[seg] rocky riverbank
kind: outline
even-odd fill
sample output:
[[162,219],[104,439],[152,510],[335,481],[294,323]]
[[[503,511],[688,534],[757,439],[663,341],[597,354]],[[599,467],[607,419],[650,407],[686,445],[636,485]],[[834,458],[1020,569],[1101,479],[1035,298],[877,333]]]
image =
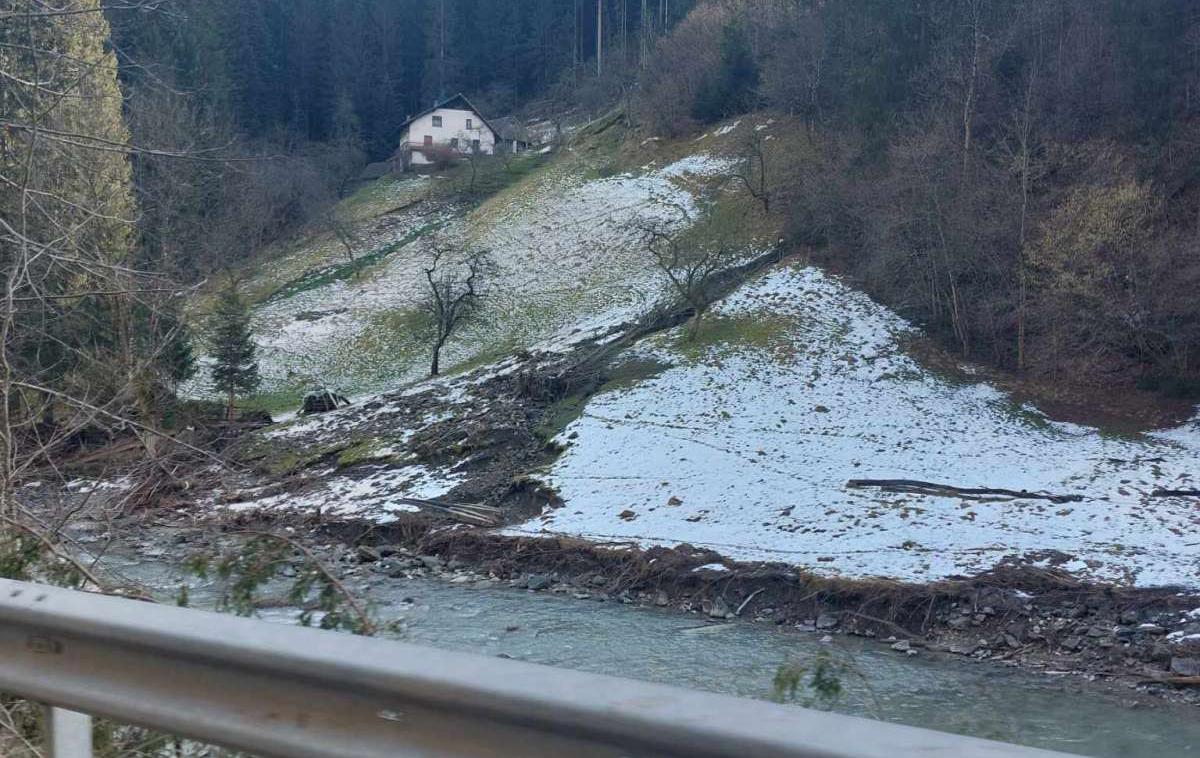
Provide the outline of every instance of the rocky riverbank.
[[[642,550],[627,546],[599,546],[574,540],[498,536],[485,530],[441,525],[416,517],[388,526],[348,522],[322,525],[303,539],[347,584],[369,596],[372,589],[397,580],[432,579],[478,588],[500,588],[561,595],[583,602],[652,606],[701,617],[712,623],[766,623],[802,633],[854,636],[878,641],[899,655],[947,657],[1002,664],[1051,675],[1115,693],[1131,706],[1167,701],[1200,705],[1200,689],[1194,686],[1200,668],[1200,595],[1169,590],[1146,590],[1082,584],[1057,569],[1012,565],[974,578],[919,585],[882,581],[839,580],[811,575],[781,564],[737,563],[688,545]],[[155,555],[184,555],[230,544],[241,530],[290,530],[284,521],[241,520],[206,525],[161,519],[131,529],[133,549]]]

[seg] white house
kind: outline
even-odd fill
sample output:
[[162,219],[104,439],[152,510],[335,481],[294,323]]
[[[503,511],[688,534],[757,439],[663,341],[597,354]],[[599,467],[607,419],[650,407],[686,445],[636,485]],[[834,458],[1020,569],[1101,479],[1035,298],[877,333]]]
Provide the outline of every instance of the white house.
[[410,118],[402,125],[399,147],[395,157],[403,168],[426,166],[438,163],[449,152],[464,154],[470,153],[491,155],[495,152],[498,133],[462,94],[457,94]]

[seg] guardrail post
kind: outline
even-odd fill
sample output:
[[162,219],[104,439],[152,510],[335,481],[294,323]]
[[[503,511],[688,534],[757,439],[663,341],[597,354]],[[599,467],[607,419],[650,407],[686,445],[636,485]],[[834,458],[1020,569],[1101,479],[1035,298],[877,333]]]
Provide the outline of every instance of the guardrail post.
[[92,728],[92,718],[88,715],[54,707],[47,707],[48,754],[50,758],[93,758]]

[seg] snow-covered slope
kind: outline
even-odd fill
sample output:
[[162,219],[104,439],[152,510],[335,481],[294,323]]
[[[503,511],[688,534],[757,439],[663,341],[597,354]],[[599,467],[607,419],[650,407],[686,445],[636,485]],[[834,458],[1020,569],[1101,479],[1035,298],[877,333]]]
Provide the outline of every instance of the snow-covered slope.
[[[910,359],[902,345],[916,329],[888,309],[817,269],[786,263],[746,284],[715,308],[694,344],[678,329],[646,339],[619,358],[639,367],[623,376],[651,376],[596,395],[557,439],[567,450],[541,477],[558,491],[565,505],[507,531],[524,534],[565,533],[608,542],[707,545],[734,559],[782,561],[830,574],[926,580],[986,570],[1007,559],[1058,565],[1093,577],[1143,585],[1200,584],[1200,499],[1151,497],[1152,490],[1200,487],[1200,421],[1144,437],[1113,437],[1093,428],[1056,423],[984,382],[945,379]],[[473,210],[416,202],[423,180],[408,180],[380,190],[380,207],[405,208],[371,217],[368,248],[387,251],[358,277],[326,277],[340,255],[329,239],[316,257],[297,253],[260,272],[276,295],[257,308],[255,326],[271,386],[294,389],[318,382],[358,394],[392,389],[379,400],[266,433],[278,446],[295,447],[303,487],[283,495],[274,481],[256,482],[234,499],[243,508],[322,509],[326,514],[387,521],[406,509],[397,499],[458,493],[471,474],[462,460],[422,464],[405,444],[438,423],[487,425],[491,400],[475,390],[489,377],[538,365],[548,351],[560,357],[589,335],[608,340],[666,292],[639,243],[638,222],[673,220],[694,211],[706,178],[728,171],[722,155],[739,131],[784,127],[734,122],[687,145],[653,145],[661,160],[634,173],[591,179],[608,154],[553,163]],[[421,268],[433,231],[491,251],[499,264],[484,318],[448,345],[443,365],[485,364],[486,370],[396,390],[425,372],[426,348],[407,328],[421,292]],[[941,497],[846,487],[848,480],[895,478],[1082,496],[1078,503],[1034,499]],[[353,443],[353,465],[310,462],[301,448],[340,451]],[[766,223],[746,235],[748,250],[767,245],[774,233]]]
[[[447,367],[532,346],[584,324],[595,327],[636,317],[664,292],[641,245],[639,226],[651,221],[681,224],[696,212],[692,184],[725,168],[727,161],[707,155],[694,155],[660,168],[648,167],[643,172],[588,180],[575,171],[551,166],[471,211],[444,203],[432,211],[429,203],[412,203],[430,179],[401,179],[383,190],[397,202],[407,198],[409,207],[372,221],[361,232],[360,255],[377,254],[371,265],[355,276],[327,274],[347,262],[332,238],[319,238],[317,256],[310,245],[264,267],[259,275],[276,281],[277,292],[255,309],[254,328],[266,392],[297,391],[316,385],[335,387],[350,395],[389,389],[419,378],[427,368],[427,346],[412,330],[413,317],[426,288],[422,272],[435,236],[455,247],[469,246],[490,251],[499,271],[485,283],[488,295],[483,317],[457,335],[445,349],[442,364]],[[275,269],[303,270],[297,259],[310,261],[307,268],[281,287]]]
[[[710,546],[735,559],[784,561],[832,574],[926,580],[987,569],[1011,555],[1042,562],[1071,556],[1064,567],[1099,577],[1144,585],[1200,583],[1200,501],[1149,497],[1152,488],[1192,488],[1200,474],[1200,423],[1143,439],[1114,438],[1084,427],[1051,422],[985,384],[956,384],[934,376],[903,354],[899,340],[911,327],[887,309],[812,267],[782,267],[746,286],[720,306],[710,329],[719,334],[701,349],[682,345],[674,332],[640,347],[637,352],[673,367],[639,385],[595,397],[560,439],[568,448],[548,477],[566,504],[514,531],[567,533],[607,541]],[[1084,495],[1082,502],[934,497],[846,488],[851,478],[909,478],[950,484]]]

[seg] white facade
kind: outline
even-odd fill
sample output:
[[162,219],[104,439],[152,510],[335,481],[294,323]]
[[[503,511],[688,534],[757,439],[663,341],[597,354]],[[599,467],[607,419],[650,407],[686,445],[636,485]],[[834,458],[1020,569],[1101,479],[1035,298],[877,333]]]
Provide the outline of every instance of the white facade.
[[495,152],[496,136],[477,113],[471,110],[451,108],[437,108],[414,119],[401,134],[401,146],[409,155],[409,162],[414,166],[428,165],[434,162],[421,148],[450,147],[462,153],[476,152],[489,155]]

